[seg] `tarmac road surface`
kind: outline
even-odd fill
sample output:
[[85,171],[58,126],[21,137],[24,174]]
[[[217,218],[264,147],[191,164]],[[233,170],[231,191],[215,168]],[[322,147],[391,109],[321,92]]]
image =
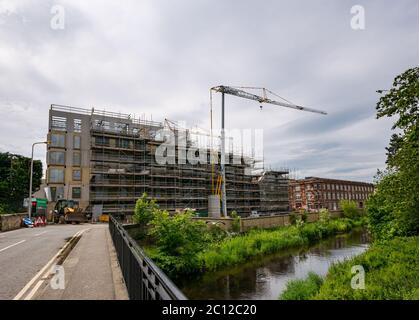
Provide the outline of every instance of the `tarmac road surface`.
[[79,225],[49,225],[45,227],[35,228],[26,228],[8,232],[0,233],[0,300],[12,300],[19,292],[57,253],[71,237],[81,230],[89,228],[90,224],[81,224]]

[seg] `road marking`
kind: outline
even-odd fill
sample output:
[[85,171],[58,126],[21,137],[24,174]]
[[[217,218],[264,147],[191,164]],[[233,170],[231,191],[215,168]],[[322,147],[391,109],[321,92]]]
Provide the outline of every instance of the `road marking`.
[[[19,300],[28,292],[31,287],[38,279],[39,278],[44,278],[50,273],[51,267],[50,269],[51,266],[55,261],[69,245],[71,242],[71,240],[77,237],[89,229],[85,229],[79,231],[68,241],[66,243],[57,253],[50,261],[48,261],[46,265],[29,281],[25,286],[13,299],[14,300]],[[34,289],[28,294],[30,295],[34,290],[33,294],[37,293]],[[42,277],[41,277],[45,272],[47,270],[46,274]],[[38,283],[35,287],[39,288]]]
[[0,252],[2,252],[6,250],[22,243],[26,241],[27,240],[23,240],[21,241],[20,241],[16,243],[2,249],[0,249]]
[[49,231],[45,231],[38,234],[33,235],[36,237],[46,233]]
[[44,281],[45,280],[40,280],[34,287],[30,292],[24,299],[25,300],[31,300],[36,293],[37,291],[43,283]]

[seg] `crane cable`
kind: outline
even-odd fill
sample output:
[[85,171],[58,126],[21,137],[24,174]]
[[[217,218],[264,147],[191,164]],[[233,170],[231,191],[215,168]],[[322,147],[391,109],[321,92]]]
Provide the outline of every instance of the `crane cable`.
[[[262,87],[258,87],[240,86],[231,86],[232,88],[241,89],[259,90],[262,90],[263,93],[267,92],[281,99],[290,104],[291,104],[295,105],[296,104],[279,95],[275,93],[268,89]],[[264,98],[268,98],[265,96],[264,94]]]

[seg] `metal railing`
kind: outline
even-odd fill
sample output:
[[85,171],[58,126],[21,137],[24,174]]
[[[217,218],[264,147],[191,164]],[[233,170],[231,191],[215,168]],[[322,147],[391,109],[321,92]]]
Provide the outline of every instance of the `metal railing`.
[[116,251],[119,262],[128,292],[130,300],[188,300],[177,287],[153,261],[145,255],[144,251],[140,247],[130,236],[121,223],[120,223],[112,216],[110,216],[109,225],[110,232]]

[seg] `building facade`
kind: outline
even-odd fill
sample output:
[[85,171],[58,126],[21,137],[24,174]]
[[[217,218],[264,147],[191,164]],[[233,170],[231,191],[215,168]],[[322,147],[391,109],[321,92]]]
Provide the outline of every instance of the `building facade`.
[[364,208],[365,203],[369,196],[374,190],[374,185],[369,183],[331,179],[315,177],[307,177],[304,179],[294,180],[290,180],[289,187],[290,205],[292,210],[304,209],[310,211],[316,211],[322,208],[326,208],[330,210],[340,210],[339,203],[342,200],[352,200],[356,202],[359,208]]
[[[156,199],[161,208],[172,212],[188,208],[205,213],[208,209],[208,197],[213,191],[213,176],[219,173],[219,165],[211,166],[210,161],[192,165],[183,157],[197,146],[191,131],[187,131],[185,144],[176,143],[172,163],[159,164],[155,157],[157,148],[165,141],[159,132],[168,129],[174,133],[175,139],[179,141],[179,129],[166,123],[147,121],[134,118],[130,115],[94,110],[52,105],[49,114],[49,124],[47,158],[47,184],[50,188],[52,200],[51,207],[59,199],[71,199],[79,201],[80,206],[91,212],[129,214],[133,213],[136,200],[145,192],[151,197]],[[227,212],[235,210],[243,217],[255,212],[262,214],[275,214],[289,212],[288,194],[288,171],[272,171],[249,175],[250,160],[243,156],[239,156],[239,161],[233,162],[232,153],[227,158],[226,173]],[[216,151],[215,156],[220,160],[220,153]]]

